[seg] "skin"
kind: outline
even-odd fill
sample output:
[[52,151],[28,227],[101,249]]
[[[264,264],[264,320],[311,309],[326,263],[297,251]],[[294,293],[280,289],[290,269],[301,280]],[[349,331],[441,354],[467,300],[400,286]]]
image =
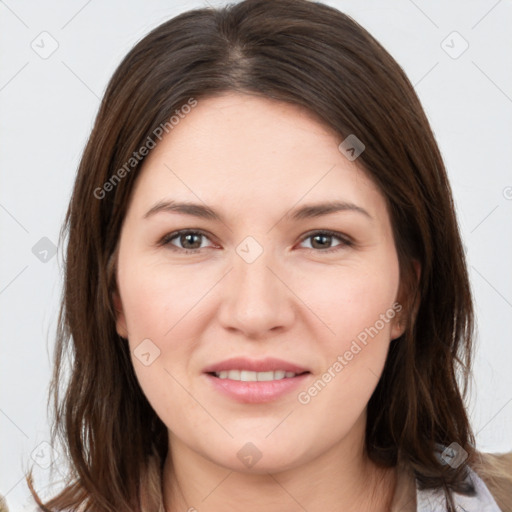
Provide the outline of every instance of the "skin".
[[[347,350],[357,335],[372,325],[400,299],[399,265],[384,197],[356,161],[350,162],[337,148],[343,139],[301,107],[232,92],[204,99],[149,153],[136,183],[120,236],[117,273],[118,291],[114,298],[118,313],[117,332],[129,342],[135,371],[143,392],[169,431],[170,454],[164,468],[164,495],[167,511],[307,511],[343,510],[348,511],[387,510],[395,484],[395,471],[378,469],[365,457],[364,442],[367,404],[381,374],[391,340],[403,334],[397,315],[306,405],[298,402],[297,394],[310,386]],[[240,404],[214,390],[203,373],[205,366],[236,356],[255,358],[276,357],[304,366],[311,371],[304,386],[268,404]],[[222,214],[224,222],[164,210],[143,218],[157,202],[170,199],[205,204]],[[349,210],[295,221],[286,216],[295,207],[338,199],[357,205],[369,214]],[[150,339],[161,353],[149,366],[142,364],[133,352],[144,339]],[[235,251],[248,235],[255,239],[264,252],[250,264]],[[246,467],[236,455],[250,441],[263,455],[253,467]],[[163,236],[184,228],[207,233],[188,241],[177,236],[165,245],[158,245]],[[324,241],[307,234],[314,230],[333,230],[354,242],[350,245],[335,237]],[[185,254],[183,249],[197,247],[196,253]]]

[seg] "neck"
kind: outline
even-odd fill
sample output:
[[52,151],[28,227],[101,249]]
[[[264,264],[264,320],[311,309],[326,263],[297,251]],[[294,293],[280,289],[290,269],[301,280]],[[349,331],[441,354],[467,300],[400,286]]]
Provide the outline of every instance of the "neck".
[[380,469],[366,457],[361,445],[355,449],[353,444],[343,443],[303,465],[282,471],[259,473],[244,473],[218,465],[198,454],[174,438],[172,442],[172,456],[168,456],[165,463],[163,477],[165,512],[216,512],[255,511],[278,512],[285,510],[292,512],[323,512],[327,510],[340,510],[344,512],[386,512],[390,510],[396,481],[395,469]]

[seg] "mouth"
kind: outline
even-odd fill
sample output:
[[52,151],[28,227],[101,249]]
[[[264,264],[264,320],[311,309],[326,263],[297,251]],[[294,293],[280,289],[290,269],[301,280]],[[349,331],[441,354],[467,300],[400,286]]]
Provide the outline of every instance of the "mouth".
[[293,378],[310,372],[306,371],[298,373],[284,370],[258,372],[254,371],[236,369],[234,370],[227,370],[216,372],[208,372],[208,374],[220,379],[227,379],[235,381],[248,382],[267,382]]
[[203,374],[214,391],[222,396],[241,403],[251,404],[271,402],[286,396],[303,384],[306,379],[312,374],[309,370],[298,365],[278,359],[270,358],[263,360],[255,360],[247,358],[233,358],[210,366],[204,369]]

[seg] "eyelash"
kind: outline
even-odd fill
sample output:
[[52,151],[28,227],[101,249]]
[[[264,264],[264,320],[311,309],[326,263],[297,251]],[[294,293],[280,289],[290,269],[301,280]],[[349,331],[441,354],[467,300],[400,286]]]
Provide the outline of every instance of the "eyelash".
[[[327,253],[335,252],[345,247],[352,247],[354,244],[352,240],[338,232],[327,230],[317,230],[306,234],[301,240],[300,244],[306,240],[315,236],[322,235],[329,237],[337,238],[341,243],[333,248],[325,249],[305,248],[316,252]],[[186,254],[196,254],[203,248],[191,249],[180,248],[171,243],[171,241],[183,235],[190,234],[200,235],[206,238],[209,238],[207,234],[200,230],[185,229],[177,231],[165,235],[158,244],[160,246],[169,246],[174,251]]]

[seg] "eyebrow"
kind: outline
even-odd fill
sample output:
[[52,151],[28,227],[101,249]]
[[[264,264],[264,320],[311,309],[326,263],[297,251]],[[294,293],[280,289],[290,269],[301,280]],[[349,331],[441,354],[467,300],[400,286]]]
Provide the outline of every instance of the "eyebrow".
[[[362,214],[370,219],[374,219],[365,209],[353,203],[342,201],[331,201],[327,202],[314,204],[307,204],[296,209],[289,211],[284,217],[291,220],[301,220],[315,218],[338,212],[344,212],[348,211]],[[220,222],[225,223],[222,215],[206,205],[197,203],[185,202],[179,202],[171,200],[162,200],[157,203],[146,212],[143,218],[148,218],[160,212],[175,213],[183,214]]]

